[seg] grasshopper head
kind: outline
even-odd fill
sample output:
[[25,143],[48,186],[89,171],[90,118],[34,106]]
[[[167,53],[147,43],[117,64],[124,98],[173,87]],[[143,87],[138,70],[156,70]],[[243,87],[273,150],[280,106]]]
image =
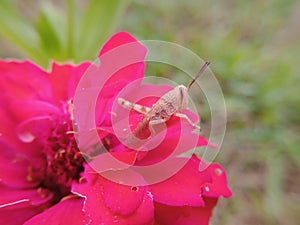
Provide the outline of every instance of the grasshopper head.
[[182,111],[187,108],[188,104],[188,92],[187,88],[183,85],[178,85],[180,86],[175,87],[175,89],[174,89],[177,97],[179,108],[178,106],[178,111]]

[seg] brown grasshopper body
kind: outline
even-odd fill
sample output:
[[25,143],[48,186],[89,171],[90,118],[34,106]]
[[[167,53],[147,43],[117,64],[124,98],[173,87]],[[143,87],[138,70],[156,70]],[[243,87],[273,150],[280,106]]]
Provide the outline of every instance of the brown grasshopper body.
[[[144,114],[144,118],[138,125],[132,133],[135,137],[140,138],[142,134],[150,130],[153,134],[152,126],[156,124],[160,124],[167,121],[174,115],[178,117],[186,119],[193,127],[200,129],[200,127],[192,122],[187,115],[180,113],[187,108],[188,104],[188,90],[198,77],[200,76],[210,63],[206,61],[200,70],[197,75],[187,87],[180,85],[176,87],[172,90],[163,95],[151,108],[137,104],[132,103],[122,98],[118,98],[118,103],[122,106],[128,109],[131,109],[139,113]],[[131,138],[129,136],[127,142],[131,142]]]
[[139,137],[139,134],[144,132],[148,129],[150,124],[150,130],[152,125],[157,124],[165,122],[170,119],[171,116],[183,110],[187,107],[188,103],[188,96],[187,89],[184,85],[180,85],[176,87],[171,91],[166,93],[150,108],[136,104],[132,104],[132,103],[121,98],[118,99],[120,105],[124,106],[125,108],[132,109],[140,113],[144,114],[143,120],[139,123],[137,127],[132,133],[137,137]]

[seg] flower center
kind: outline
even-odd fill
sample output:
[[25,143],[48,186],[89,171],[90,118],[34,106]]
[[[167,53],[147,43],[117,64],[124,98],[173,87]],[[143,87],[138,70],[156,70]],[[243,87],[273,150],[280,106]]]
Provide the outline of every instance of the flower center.
[[46,161],[45,176],[43,181],[42,186],[49,189],[55,193],[57,197],[62,197],[69,194],[72,182],[75,181],[79,181],[80,177],[80,173],[84,171],[83,162],[84,164],[84,159],[78,148],[74,135],[71,117],[69,111],[65,109],[65,115],[54,118],[52,131],[50,136],[46,139],[43,151],[45,155]]

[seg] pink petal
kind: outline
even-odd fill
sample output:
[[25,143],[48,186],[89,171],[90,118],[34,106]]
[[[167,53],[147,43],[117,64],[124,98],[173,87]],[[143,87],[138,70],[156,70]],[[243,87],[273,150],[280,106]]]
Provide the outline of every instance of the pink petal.
[[[39,117],[32,117],[26,120],[19,124],[16,128],[16,132],[19,138],[19,139],[25,143],[30,143],[36,140],[38,141],[47,139],[47,137],[51,137],[52,128],[57,124],[48,116],[41,116]],[[36,147],[37,152],[41,148]],[[43,143],[41,144],[45,144],[47,143]]]
[[231,197],[231,192],[228,187],[226,175],[225,171],[223,170],[221,166],[215,163],[210,164],[204,171],[199,171],[199,167],[200,163],[205,165],[205,162],[199,160],[197,156],[193,154],[193,156],[182,169],[170,178],[162,182],[156,184],[150,185],[150,190],[154,197],[154,201],[163,204],[171,206],[190,206],[195,207],[206,206],[203,200],[204,196],[212,197],[217,198],[221,196],[226,197]]
[[134,225],[139,225],[143,224],[148,225],[152,225],[153,223],[154,211],[153,200],[152,196],[150,192],[147,192],[144,196],[142,203],[139,207],[134,214],[132,214],[128,217],[123,218],[123,222],[122,220],[120,220],[120,224],[124,224],[124,225],[128,224],[128,222],[132,223]]
[[36,173],[36,165],[40,170],[40,166],[41,161],[37,160],[36,159],[35,164],[32,164],[31,160],[24,155],[19,152],[12,146],[0,139],[0,147],[1,151],[0,158],[0,171],[1,169],[0,178],[0,183],[4,183],[6,185],[13,187],[25,188],[37,186],[39,183],[39,179],[34,179],[38,177],[39,172]]
[[9,145],[15,149],[15,151],[19,151],[26,154],[29,157],[33,157],[42,153],[40,151],[39,153],[35,150],[37,150],[34,146],[26,144],[19,139],[16,132],[16,127],[18,126],[18,122],[15,121],[15,119],[11,113],[4,109],[0,108],[0,124],[1,122],[0,131],[0,140],[4,142],[9,143]]
[[202,195],[201,185],[211,180],[211,176],[209,172],[206,171],[202,172],[198,171],[200,161],[197,157],[193,156],[187,163],[183,168],[170,178],[162,182],[156,184],[150,185],[150,190],[154,197],[154,201],[163,204],[174,206],[193,206],[195,207],[204,206]]
[[37,205],[32,205],[29,200],[20,200],[22,201],[11,203],[13,204],[5,205],[0,207],[0,224],[18,225],[22,224],[29,219],[35,215],[41,212],[47,208],[47,205],[42,205],[35,206]]
[[118,224],[122,225],[129,224],[137,225],[144,224],[151,224],[153,217],[153,208],[152,197],[145,187],[131,187],[115,183],[106,179],[95,173],[94,174],[85,172],[86,183],[75,185],[74,184],[72,192],[77,193],[86,197],[85,211],[87,218],[86,220],[91,219],[92,224]]
[[53,63],[52,66],[51,71],[48,77],[52,85],[52,87],[55,99],[59,100],[63,100],[66,101],[73,98],[77,86],[80,80],[84,73],[91,64],[88,62],[86,62],[79,65],[70,65],[72,64],[64,65],[60,65],[56,63]]
[[39,224],[48,225],[58,225],[62,224],[69,225],[80,225],[88,223],[86,222],[88,221],[84,221],[84,215],[83,210],[84,204],[84,200],[83,198],[75,197],[71,197],[69,198],[63,199],[62,201],[43,212],[31,218],[31,219],[24,223],[24,225],[41,225]]
[[[157,134],[153,137],[151,137],[149,141],[144,144],[144,149],[150,149],[144,157],[137,161],[136,165],[151,165],[161,161],[172,155],[172,157],[176,157],[196,147],[205,146],[208,144],[207,140],[200,136],[192,132],[194,128],[192,126],[183,120],[181,125],[179,121],[175,123],[171,120],[180,120],[177,118],[171,118],[170,122],[175,124],[171,126],[168,125],[169,122],[167,122],[167,131],[165,137],[163,132]],[[160,140],[164,140],[156,147],[151,149],[151,146],[155,146],[155,143],[159,143]]]
[[102,197],[104,205],[109,208],[112,212],[126,216],[132,214],[139,207],[142,202],[143,198],[145,194],[145,187],[131,187],[122,185],[114,184],[115,183],[104,181],[106,182],[102,182]]
[[100,56],[104,54],[112,49],[113,49],[119,46],[129,43],[133,42],[137,42],[137,39],[136,39],[130,34],[126,32],[119,32],[115,34],[105,43],[100,52],[99,55]]
[[0,139],[5,140],[10,143],[14,143],[18,141],[16,136],[15,129],[15,128],[17,124],[15,120],[9,112],[3,108],[0,108],[0,124],[1,122],[0,130],[1,136],[0,134]]
[[207,225],[209,224],[209,220],[212,214],[212,210],[214,206],[215,206],[217,202],[217,198],[204,198],[205,203],[205,207],[190,207],[188,206],[176,207],[165,205],[159,203],[155,203],[155,220],[157,225],[160,224],[165,225],[169,224],[176,225]]
[[227,184],[227,178],[225,170],[218,164],[214,163],[207,168],[208,172],[210,172],[212,178],[212,182],[207,182],[202,185],[203,195],[209,197],[221,197],[219,196],[227,197],[231,197],[232,193]]
[[87,195],[88,198],[87,202],[89,201],[93,202],[97,204],[93,199],[88,199],[93,196],[99,198],[98,202],[102,201],[105,206],[111,210],[111,212],[126,215],[132,214],[140,205],[145,194],[145,187],[132,187],[118,184],[108,180],[96,173],[94,174],[89,173],[88,175],[86,172],[86,178],[88,182],[86,184],[77,186],[78,187],[73,189],[83,195]]
[[7,102],[15,99],[22,100],[30,100],[32,99],[48,101],[53,101],[52,92],[51,87],[49,82],[46,78],[46,73],[34,64],[30,62],[26,61],[22,62],[4,61],[0,61],[0,74],[1,72],[0,81],[0,89],[6,91],[1,95],[0,100],[5,98]]
[[33,205],[38,206],[48,202],[48,201],[52,199],[53,195],[51,192],[46,189],[41,188],[37,189],[26,189],[14,188],[2,185],[0,185],[0,193],[1,191],[0,200],[0,207],[4,207],[4,205],[7,205],[15,203],[13,202],[24,201],[28,201]]
[[34,100],[29,100],[23,101],[18,100],[11,102],[8,107],[9,111],[14,117],[17,121],[22,121],[31,117],[42,116],[48,115],[46,116],[61,114],[62,112],[59,108],[52,104],[44,101]]
[[142,204],[139,206],[135,212],[127,216],[121,216],[123,215],[113,213],[110,211],[105,207],[103,205],[99,206],[98,204],[93,207],[94,206],[87,203],[85,210],[90,213],[89,214],[88,216],[86,213],[86,220],[90,220],[91,221],[90,225],[97,225],[101,224],[114,225],[151,225],[153,224],[154,210],[152,199],[150,193],[147,193],[142,200]]
[[99,55],[100,63],[100,67],[98,71],[96,71],[100,74],[95,77],[95,83],[99,83],[104,84],[103,89],[101,88],[98,99],[96,108],[96,112],[100,112],[97,119],[98,124],[100,124],[104,121],[106,117],[110,115],[112,104],[119,92],[128,84],[135,80],[143,78],[144,66],[144,60],[147,50],[144,46],[139,43],[136,39],[129,34],[124,32],[120,32],[111,37],[108,41],[103,47]]
[[111,170],[116,170],[125,169],[129,167],[135,163],[137,153],[133,151],[129,152],[109,152],[101,154],[95,157],[89,164],[93,169],[99,173],[100,173]]

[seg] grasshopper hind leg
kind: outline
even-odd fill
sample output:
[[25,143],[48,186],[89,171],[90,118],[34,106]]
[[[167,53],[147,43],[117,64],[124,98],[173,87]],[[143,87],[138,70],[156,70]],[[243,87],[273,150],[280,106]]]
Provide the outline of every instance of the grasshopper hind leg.
[[191,119],[185,114],[179,113],[175,113],[175,117],[176,115],[177,117],[185,119],[187,122],[195,128],[200,130],[201,132],[201,127],[191,121]]

